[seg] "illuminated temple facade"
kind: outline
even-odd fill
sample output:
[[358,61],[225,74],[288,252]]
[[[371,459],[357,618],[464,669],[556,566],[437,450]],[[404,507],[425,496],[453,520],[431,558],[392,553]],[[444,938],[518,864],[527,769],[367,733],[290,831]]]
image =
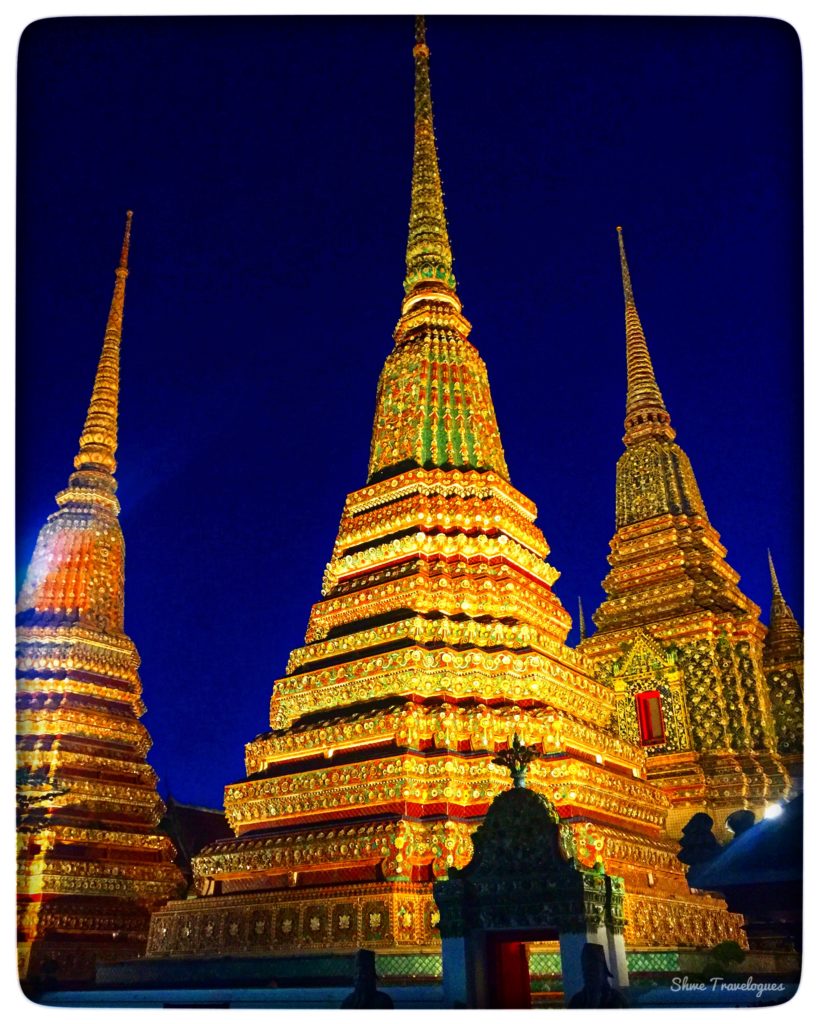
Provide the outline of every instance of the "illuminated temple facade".
[[115,482],[120,352],[131,216],[129,212],[92,398],[68,486],[56,496],[58,507],[41,529],[17,604],[18,948],[20,978],[92,980],[98,960],[117,960],[144,953],[150,912],[178,893],[184,879],[172,861],[176,853],[170,840],[155,831],[164,807],[156,792],[156,775],[145,759],[151,740],[139,719],[143,713],[138,653],[124,630],[124,547]]
[[205,847],[193,864],[199,899],[172,902],[153,917],[147,955],[187,957],[373,948],[385,956],[439,949],[432,883],[471,859],[471,834],[510,779],[492,760],[518,734],[526,744],[539,744],[544,754],[529,769],[528,784],[551,800],[560,815],[564,851],[584,865],[600,864],[625,881],[626,943],[630,951],[709,946],[729,938],[745,944],[741,920],[717,897],[690,892],[667,822],[682,808],[758,806],[787,792],[799,745],[796,716],[779,713],[772,695],[797,686],[796,637],[784,599],[777,605],[782,641],[766,646],[758,609],[741,593],[703,508],[687,458],[677,446],[654,377],[626,274],[630,426],[618,476],[618,512],[607,601],[594,617],[599,630],[574,650],[565,645],[572,620],[551,587],[558,577],[533,504],[509,479],[485,366],[472,342],[456,289],[432,121],[428,46],[419,20],[415,48],[415,144],[404,298],[391,352],[379,380],[367,482],[347,497],[320,599],[312,608],[305,640],[273,687],[269,730],[246,746],[246,779],[226,786],[226,813],[236,836]]

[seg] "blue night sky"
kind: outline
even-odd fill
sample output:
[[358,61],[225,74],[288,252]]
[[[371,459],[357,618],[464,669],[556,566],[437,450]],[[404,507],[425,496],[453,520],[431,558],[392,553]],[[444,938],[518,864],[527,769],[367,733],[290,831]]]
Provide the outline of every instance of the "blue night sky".
[[[162,791],[189,802],[221,807],[223,785],[243,776],[243,746],[266,728],[271,685],[302,638],[348,492],[365,483],[376,384],[399,312],[412,157],[412,19],[395,17],[63,19],[37,22],[25,32],[20,51],[17,475],[18,587],[40,527],[71,470],[100,348],[126,208],[135,210],[123,346],[118,480],[127,550],[126,627],[141,653],[146,717]],[[554,589],[573,616],[581,594],[588,619],[600,603],[614,516],[614,470],[622,445],[625,387],[623,312],[615,225],[623,224],[638,306],[666,404],[742,587],[769,614],[766,547],[772,548],[784,594],[802,621],[802,457],[801,70],[798,38],[787,24],[769,19],[434,17],[428,21],[436,126],[459,293],[487,368],[513,484],[534,500],[560,577]]]

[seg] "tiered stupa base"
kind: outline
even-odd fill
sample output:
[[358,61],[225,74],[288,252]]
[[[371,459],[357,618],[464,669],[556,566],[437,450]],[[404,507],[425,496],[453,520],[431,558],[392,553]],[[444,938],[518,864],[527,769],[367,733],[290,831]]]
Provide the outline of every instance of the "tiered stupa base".
[[39,983],[69,980],[73,983],[94,983],[98,964],[103,962],[112,963],[143,956],[146,948],[151,911],[130,901],[115,899],[78,898],[36,902],[25,907],[19,917],[24,935],[35,936],[17,944],[19,978],[38,979]]
[[[147,957],[281,956],[320,952],[350,953],[361,947],[396,956],[420,956],[440,953],[440,938],[432,922],[438,920],[430,883],[371,882],[338,886],[316,886],[172,902],[152,917]],[[741,916],[727,912],[724,901],[708,895],[693,895],[685,898],[626,893],[625,907],[628,923],[625,934],[627,950],[709,949],[723,941],[732,940],[746,948]],[[403,973],[398,967],[392,972],[398,977]]]
[[[303,955],[312,952],[350,952],[365,946],[384,956],[410,958],[439,954],[438,913],[431,894],[434,880],[446,877],[449,866],[464,866],[472,856],[471,834],[484,816],[491,800],[508,786],[508,778],[485,751],[396,751],[381,784],[403,793],[412,786],[411,797],[382,802],[379,815],[368,809],[324,812],[309,826],[295,822],[211,844],[194,861],[200,898],[171,902],[152,917],[147,957],[206,958],[221,956]],[[691,892],[676,854],[677,844],[663,835],[661,825],[667,805],[663,795],[627,768],[559,750],[530,767],[530,785],[554,801],[562,819],[561,834],[564,851],[588,866],[601,861],[607,870],[624,878],[626,889],[626,942],[629,950],[706,949],[729,939],[746,946],[741,916],[729,913],[723,899]],[[339,791],[310,786],[304,772],[266,780],[269,788],[289,788],[297,780],[331,807]],[[418,960],[400,959],[387,975],[416,976]],[[371,780],[368,798],[378,800],[381,785]],[[356,794],[352,789],[345,798],[355,806]],[[460,772],[469,771],[468,792]]]
[[180,892],[181,874],[172,859],[176,853],[169,838],[159,834],[104,831],[68,825],[57,825],[38,831],[19,835],[18,900],[18,965],[20,978],[50,981],[94,982],[98,962],[111,962],[144,955],[152,910],[162,905],[170,894]]

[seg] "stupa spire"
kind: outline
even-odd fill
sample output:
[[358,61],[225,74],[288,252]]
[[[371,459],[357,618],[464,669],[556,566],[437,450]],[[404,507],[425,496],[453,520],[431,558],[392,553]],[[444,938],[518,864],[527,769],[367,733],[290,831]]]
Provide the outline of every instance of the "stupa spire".
[[663,436],[673,440],[675,433],[670,424],[670,418],[657,383],[644,332],[637,310],[625,248],[622,227],[617,228],[625,306],[625,318],[627,369],[626,433],[625,440],[627,444],[647,436]]
[[803,638],[802,631],[791,608],[787,603],[781,590],[770,550],[768,550],[768,560],[771,579],[772,593],[769,630],[765,640],[764,659],[767,665],[801,661],[803,654]]
[[124,548],[117,517],[120,510],[115,479],[118,418],[120,352],[132,215],[128,210],[100,358],[78,450],[67,486],[56,495],[57,510],[51,515],[40,533],[18,601],[19,622],[27,623],[31,616],[57,616],[67,622],[77,618],[107,633],[122,633],[124,629]]
[[774,599],[779,598],[784,600],[777,576],[770,549],[768,549],[767,554],[773,595]]
[[465,317],[455,287],[433,128],[429,76],[429,55],[423,18],[415,19],[415,137],[405,292],[399,320],[394,332],[395,348],[388,356],[379,381],[368,477],[369,483],[399,474],[412,467],[493,471],[509,479],[485,366],[469,337],[471,325]]
[[449,291],[455,289],[455,279],[452,270],[452,255],[449,240],[434,131],[429,66],[430,51],[426,41],[425,18],[421,16],[415,18],[415,44],[413,50],[415,65],[415,93],[414,150],[411,206],[406,257],[406,275],[404,287],[407,294],[432,283]]
[[578,622],[580,641],[584,640],[587,636],[587,629],[582,602],[582,598],[578,595]]
[[75,472],[69,481],[69,490],[76,488],[114,492],[117,488],[115,480],[118,420],[120,353],[131,228],[133,213],[129,210],[126,214],[126,221],[118,265],[115,271],[115,285],[108,315],[101,354],[96,373],[90,402],[79,444],[79,450],[74,460]]

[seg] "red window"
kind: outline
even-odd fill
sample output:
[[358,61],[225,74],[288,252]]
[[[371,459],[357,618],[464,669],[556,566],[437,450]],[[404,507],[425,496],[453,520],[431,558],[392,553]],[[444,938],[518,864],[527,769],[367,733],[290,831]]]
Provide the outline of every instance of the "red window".
[[642,745],[662,744],[665,739],[664,726],[661,703],[661,696],[658,690],[641,692],[635,696],[636,708],[641,741]]

